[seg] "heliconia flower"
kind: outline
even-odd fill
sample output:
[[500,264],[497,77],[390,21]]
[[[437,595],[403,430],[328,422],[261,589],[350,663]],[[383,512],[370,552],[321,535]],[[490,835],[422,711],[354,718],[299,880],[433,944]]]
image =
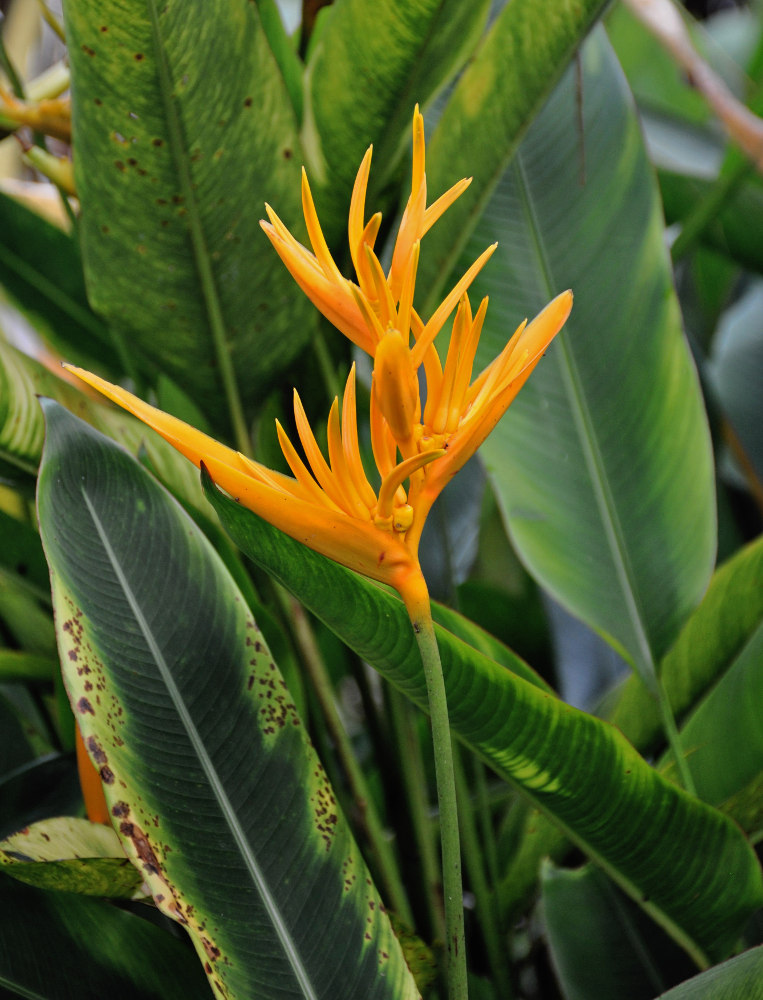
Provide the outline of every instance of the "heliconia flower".
[[125,390],[73,365],[64,367],[154,429],[198,467],[205,465],[215,483],[241,504],[298,541],[357,572],[395,587],[402,594],[416,587],[420,573],[416,552],[405,545],[406,534],[414,522],[414,510],[408,503],[403,483],[444,453],[435,448],[399,462],[376,459],[382,476],[378,492],[371,486],[361,461],[357,430],[354,364],[349,374],[343,396],[341,418],[338,399],[334,400],[327,422],[328,462],[319,448],[298,394],[294,394],[295,421],[306,464],[278,422],[278,439],[294,478],[273,471],[174,417],[146,403]]
[[[428,596],[417,553],[425,520],[437,496],[494,428],[568,317],[572,304],[571,291],[557,296],[530,324],[522,323],[499,356],[472,382],[473,365],[488,303],[486,297],[473,315],[466,290],[496,247],[488,247],[425,322],[412,306],[422,236],[470,182],[462,181],[427,208],[423,121],[416,107],[413,124],[413,172],[411,193],[399,228],[389,273],[385,275],[373,248],[381,216],[364,221],[371,150],[365,155],[355,183],[348,227],[357,284],[343,277],[331,256],[318,223],[306,176],[303,172],[303,206],[314,254],[297,242],[270,208],[264,230],[301,288],[331,322],[374,359],[370,407],[370,432],[378,489],[366,476],[358,442],[354,364],[347,379],[341,410],[335,398],[327,420],[328,461],[319,448],[297,392],[294,396],[295,423],[304,460],[278,422],[278,440],[294,478],[271,470],[92,374],[67,365],[70,371],[151,426],[197,466],[205,465],[216,484],[239,502],[293,538],[349,568],[397,588],[410,611],[428,606]],[[457,309],[444,366],[433,343],[453,310]],[[424,366],[428,396],[422,412],[418,370]]]

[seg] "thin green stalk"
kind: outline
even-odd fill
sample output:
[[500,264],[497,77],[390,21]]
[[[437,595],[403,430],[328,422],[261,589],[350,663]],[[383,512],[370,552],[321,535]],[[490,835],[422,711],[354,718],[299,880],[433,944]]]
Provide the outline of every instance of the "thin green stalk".
[[337,755],[343,767],[360,820],[372,850],[386,899],[390,907],[402,921],[413,929],[414,923],[413,917],[394,853],[385,832],[363,773],[358,763],[336,707],[332,684],[309,622],[301,605],[279,588],[280,596],[294,630],[294,634],[306,670],[310,678]]
[[394,732],[399,752],[404,762],[401,772],[401,776],[421,872],[432,939],[444,941],[446,934],[444,912],[442,906],[442,883],[435,831],[430,814],[425,770],[419,737],[416,727],[415,711],[407,699],[390,686],[388,698]]
[[673,753],[681,782],[686,791],[696,796],[696,788],[687,759],[684,754],[682,742],[668,697],[661,679],[657,677],[656,682],[656,693],[664,730],[669,746]]
[[459,808],[458,813],[463,855],[475,901],[476,914],[482,933],[493,982],[497,988],[499,997],[509,1000],[514,995],[506,960],[508,949],[501,941],[500,917],[497,911],[495,895],[489,888],[483,863],[484,854],[478,833],[471,802],[471,795],[464,771],[461,751],[457,744],[453,746],[453,758]]
[[480,829],[482,848],[489,885],[494,887],[498,885],[499,877],[498,855],[492,817],[492,812],[485,767],[479,759],[472,755],[472,779],[475,790],[477,813]]
[[466,1000],[468,993],[464,925],[461,859],[455,779],[446,692],[440,657],[435,634],[428,594],[422,578],[419,586],[413,584],[410,593],[403,593],[421,655],[427,690],[432,732],[437,793],[439,806],[446,933],[448,1000]]

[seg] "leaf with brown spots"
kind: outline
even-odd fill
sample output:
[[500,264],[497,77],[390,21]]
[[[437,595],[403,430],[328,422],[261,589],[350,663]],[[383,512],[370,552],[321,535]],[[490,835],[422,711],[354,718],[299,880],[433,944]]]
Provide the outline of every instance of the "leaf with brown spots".
[[124,451],[48,399],[43,401],[48,429],[37,491],[41,532],[51,570],[62,667],[69,697],[75,707],[82,702],[85,682],[93,685],[86,698],[93,711],[77,712],[84,742],[96,766],[110,769],[103,791],[122,844],[161,911],[187,929],[216,994],[234,1000],[289,995],[315,1000],[357,996],[374,1000],[413,1000],[419,995],[391,925],[275,662],[241,595],[215,551],[177,503]]

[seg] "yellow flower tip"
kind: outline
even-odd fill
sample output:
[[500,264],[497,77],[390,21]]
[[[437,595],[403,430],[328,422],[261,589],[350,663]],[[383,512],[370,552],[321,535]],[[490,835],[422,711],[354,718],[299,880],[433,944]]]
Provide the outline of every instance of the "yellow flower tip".
[[393,328],[387,331],[381,339],[376,349],[373,377],[373,391],[376,395],[376,400],[394,438],[398,445],[404,445],[412,439],[419,397],[417,375],[412,363],[410,350],[401,332]]

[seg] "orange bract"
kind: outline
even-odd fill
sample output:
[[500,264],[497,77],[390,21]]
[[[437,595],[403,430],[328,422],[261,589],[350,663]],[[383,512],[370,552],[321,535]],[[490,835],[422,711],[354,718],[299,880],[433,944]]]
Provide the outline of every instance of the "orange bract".
[[[473,315],[467,289],[496,248],[491,245],[472,265],[425,322],[412,307],[422,237],[470,182],[463,179],[427,208],[423,119],[416,107],[413,119],[413,162],[411,191],[397,234],[389,272],[386,276],[374,248],[381,218],[378,213],[365,222],[365,201],[371,162],[371,148],[362,160],[353,191],[347,228],[357,283],[343,277],[322,234],[305,172],[302,187],[303,206],[312,252],[299,244],[268,205],[263,229],[302,290],[337,328],[374,359],[370,413],[371,446],[380,484],[377,490],[365,473],[358,442],[354,364],[346,381],[341,410],[335,398],[327,424],[328,460],[319,448],[298,394],[294,396],[295,422],[304,460],[279,423],[277,435],[293,478],[276,473],[92,374],[67,366],[70,370],[154,428],[196,465],[205,464],[215,482],[242,504],[305,545],[363,574],[396,587],[410,608],[427,595],[417,556],[422,529],[434,500],[496,425],[569,315],[573,299],[569,290],[556,297],[529,325],[522,323],[499,356],[472,382],[473,365],[487,307],[485,298]],[[433,344],[453,310],[457,310],[444,366]],[[418,373],[422,365],[427,376],[427,401],[422,413]]]

